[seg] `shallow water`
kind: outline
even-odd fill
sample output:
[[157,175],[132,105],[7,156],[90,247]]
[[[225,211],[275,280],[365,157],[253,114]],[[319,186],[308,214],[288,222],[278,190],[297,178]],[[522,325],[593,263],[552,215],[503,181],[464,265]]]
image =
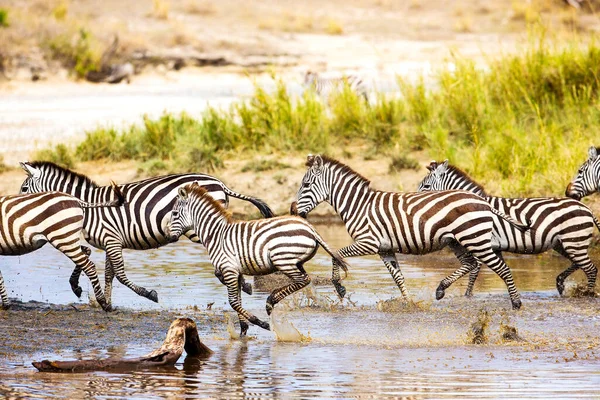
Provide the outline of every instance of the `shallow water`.
[[[440,280],[458,265],[449,251],[421,257],[402,257],[402,268],[412,297],[422,308],[397,313],[377,312],[377,302],[399,296],[399,292],[381,261],[373,257],[350,259],[351,272],[344,284],[353,303],[340,303],[329,285],[317,286],[276,307],[276,312],[290,320],[309,340],[301,343],[278,343],[274,334],[252,326],[247,340],[231,340],[225,320],[215,326],[199,324],[200,338],[216,352],[208,360],[187,360],[182,356],[175,368],[123,373],[101,372],[74,374],[37,373],[30,364],[31,360],[137,356],[148,353],[161,343],[165,336],[147,338],[149,342],[110,347],[100,339],[94,348],[79,349],[67,348],[57,353],[43,351],[0,359],[0,396],[20,395],[30,398],[109,398],[113,397],[150,398],[378,398],[386,396],[428,397],[513,398],[533,397],[578,398],[600,396],[600,365],[595,354],[599,349],[593,340],[576,346],[562,338],[597,336],[600,323],[597,300],[559,299],[555,287],[555,276],[569,265],[568,261],[550,253],[540,256],[505,256],[523,298],[524,311],[512,312],[504,283],[491,271],[483,269],[476,286],[473,300],[462,297],[466,284],[466,278],[451,287],[442,301],[434,302],[434,291]],[[210,313],[219,316],[230,312],[225,289],[212,274],[213,270],[201,246],[182,240],[175,244],[148,252],[127,251],[125,255],[127,276],[138,284],[158,291],[160,304],[139,297],[115,281],[113,304],[123,310],[180,310],[205,315],[208,304],[213,303]],[[0,265],[10,297],[26,302],[32,300],[64,305],[77,301],[67,282],[72,269],[67,259],[50,246],[24,257],[1,257]],[[515,322],[522,334],[532,342],[527,345],[503,345],[494,333],[487,346],[466,346],[464,337],[472,317],[480,307],[487,307]],[[318,225],[317,229],[331,245],[337,248],[351,243],[342,225]],[[305,267],[310,274],[326,277],[330,274],[330,258],[320,250],[318,255]],[[268,293],[256,291],[253,296],[243,296],[244,306],[262,318],[267,318],[263,307]],[[102,272],[104,254],[95,250],[92,258]],[[81,302],[87,302],[88,280],[83,276],[81,282],[84,292]],[[568,282],[570,286],[585,279],[578,271]],[[315,307],[305,307],[312,302],[322,303]],[[499,316],[491,329],[496,333]]]

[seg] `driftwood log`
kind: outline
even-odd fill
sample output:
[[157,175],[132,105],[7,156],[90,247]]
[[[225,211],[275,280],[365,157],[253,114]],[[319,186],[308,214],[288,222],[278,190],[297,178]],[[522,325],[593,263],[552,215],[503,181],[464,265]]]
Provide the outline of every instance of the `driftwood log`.
[[194,321],[188,318],[178,318],[171,325],[167,333],[167,337],[161,347],[151,353],[141,357],[135,358],[112,358],[97,360],[55,361],[44,360],[39,362],[32,362],[34,367],[43,372],[78,372],[94,370],[123,369],[132,369],[173,366],[180,357],[185,349],[187,356],[198,357],[205,357],[211,355],[212,351],[200,341],[196,325]]

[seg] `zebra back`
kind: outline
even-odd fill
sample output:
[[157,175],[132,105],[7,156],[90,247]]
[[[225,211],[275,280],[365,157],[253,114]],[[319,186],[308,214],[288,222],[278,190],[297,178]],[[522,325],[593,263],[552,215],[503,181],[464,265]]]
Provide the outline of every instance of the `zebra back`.
[[306,72],[304,79],[304,84],[308,87],[313,89],[319,96],[328,96],[335,92],[339,92],[343,90],[346,85],[350,90],[358,95],[367,99],[367,90],[366,86],[361,78],[355,75],[346,75],[341,77],[329,78],[320,77],[317,72],[311,71],[310,70]]

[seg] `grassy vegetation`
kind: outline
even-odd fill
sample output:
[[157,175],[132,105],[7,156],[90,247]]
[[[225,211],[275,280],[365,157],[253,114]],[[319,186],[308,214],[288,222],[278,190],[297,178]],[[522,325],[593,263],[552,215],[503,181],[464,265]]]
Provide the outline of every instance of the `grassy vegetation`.
[[241,153],[327,152],[332,146],[363,145],[363,158],[388,157],[392,159],[390,171],[415,167],[410,151],[426,149],[432,159],[446,159],[465,169],[494,193],[508,195],[561,194],[578,164],[584,159],[588,146],[595,143],[600,122],[600,102],[598,98],[600,70],[600,48],[594,43],[557,46],[541,37],[516,55],[509,55],[491,63],[484,70],[468,60],[455,57],[453,66],[441,69],[433,82],[424,80],[398,82],[401,97],[373,96],[368,105],[347,88],[323,102],[309,92],[296,99],[290,97],[283,82],[279,81],[276,90],[270,94],[257,85],[254,95],[247,101],[235,103],[225,110],[209,108],[197,119],[185,114],[177,116],[167,114],[156,120],[145,118],[143,124],[120,131],[104,127],[87,133],[87,137],[77,148],[74,155],[78,160],[107,159],[137,159],[144,163],[154,160],[153,169],[158,165],[166,170],[211,170],[222,165],[222,160]]
[[48,38],[44,43],[44,47],[48,50],[52,59],[59,60],[67,68],[75,72],[77,77],[84,77],[90,71],[99,69],[100,65],[101,52],[99,50],[94,38],[89,31],[82,27],[74,31],[67,31]]
[[9,27],[9,14],[8,10],[4,8],[0,8],[0,28],[4,28]]

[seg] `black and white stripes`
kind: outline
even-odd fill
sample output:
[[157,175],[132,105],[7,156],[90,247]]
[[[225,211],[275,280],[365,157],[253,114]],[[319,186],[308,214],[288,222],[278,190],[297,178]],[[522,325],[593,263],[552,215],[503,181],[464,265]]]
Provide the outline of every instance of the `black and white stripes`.
[[[90,244],[106,251],[105,294],[107,301],[111,303],[112,283],[114,277],[138,294],[154,301],[159,300],[155,290],[150,291],[131,282],[125,274],[122,252],[124,248],[140,250],[160,247],[170,242],[166,230],[170,215],[179,187],[194,182],[204,187],[212,197],[227,206],[229,195],[248,201],[257,207],[266,218],[274,215],[269,207],[260,200],[234,192],[228,188],[219,180],[211,176],[202,174],[180,174],[157,177],[118,186],[125,197],[125,204],[118,208],[95,208],[88,210],[85,214],[84,237]],[[115,198],[109,186],[99,186],[88,177],[47,162],[21,163],[28,175],[21,187],[21,192],[26,193],[56,190],[70,194],[86,202],[105,202]],[[199,240],[192,230],[183,233],[192,241]],[[72,280],[77,280],[80,272],[76,269],[73,273]]]
[[[81,246],[81,235],[84,223],[84,211],[82,207],[118,206],[122,203],[122,199],[117,191],[117,202],[96,205],[81,202],[72,196],[56,192],[41,193],[9,196],[0,197],[0,255],[22,255],[36,250],[49,243],[64,254],[74,262],[78,270],[83,270],[90,280],[97,300],[104,310],[110,310],[110,306],[107,302],[100,286],[95,266],[88,258],[89,250]],[[9,303],[3,279],[0,274],[0,296],[3,307],[7,307]],[[79,298],[81,294],[81,287],[72,284],[72,289]]]
[[580,166],[574,179],[568,184],[565,195],[578,200],[600,190],[600,148],[598,148],[593,146],[588,149],[588,159]]
[[338,92],[343,90],[346,84],[357,96],[361,96],[368,101],[367,91],[367,87],[361,78],[355,75],[350,75],[334,78],[328,78],[320,77],[317,72],[307,71],[304,78],[304,85],[314,90],[319,96],[328,97],[334,92]]
[[199,237],[198,241],[206,247],[217,277],[227,286],[229,304],[238,313],[241,329],[241,334],[245,336],[249,322],[269,330],[269,324],[259,319],[242,307],[240,292],[240,282],[243,275],[264,275],[279,271],[283,273],[292,280],[290,284],[275,290],[268,297],[266,307],[267,313],[271,314],[273,307],[287,296],[303,288],[310,283],[310,278],[302,266],[315,255],[320,244],[334,258],[337,265],[347,270],[346,263],[332,251],[309,223],[298,217],[281,217],[250,221],[234,221],[221,204],[217,202],[200,186],[193,184],[179,189],[179,196],[173,208],[170,230],[172,240],[177,240],[183,232],[192,228]]
[[[471,179],[467,174],[445,161],[441,163],[433,161],[428,167],[430,172],[419,185],[419,191],[458,190],[466,190],[481,196],[494,208],[511,216],[520,222],[528,222],[533,231],[525,233],[499,218],[494,217],[494,248],[499,251],[526,254],[537,254],[553,249],[571,261],[571,266],[559,275],[556,280],[558,292],[562,294],[564,290],[564,280],[580,267],[588,277],[588,290],[593,291],[595,285],[597,270],[589,257],[588,251],[595,228],[600,229],[598,221],[587,207],[579,201],[567,198],[515,198],[511,199],[491,196],[487,195],[482,186]],[[479,269],[478,265],[471,273],[466,295],[470,295]],[[462,268],[469,269],[468,265]]]
[[[338,250],[342,258],[374,254],[380,256],[405,298],[407,294],[397,258],[397,253],[414,254],[425,254],[449,246],[460,258],[473,258],[484,263],[499,275],[507,285],[513,307],[519,309],[521,302],[510,271],[501,257],[495,253],[492,244],[493,213],[488,203],[474,194],[462,191],[433,192],[429,193],[391,193],[370,189],[370,182],[347,166],[330,158],[318,155],[309,157],[307,161],[308,169],[304,177],[291,211],[304,217],[322,201],[330,203],[343,220],[355,243]],[[436,294],[438,298],[442,298],[449,282],[441,282]],[[333,282],[339,282],[339,273],[334,264]]]

